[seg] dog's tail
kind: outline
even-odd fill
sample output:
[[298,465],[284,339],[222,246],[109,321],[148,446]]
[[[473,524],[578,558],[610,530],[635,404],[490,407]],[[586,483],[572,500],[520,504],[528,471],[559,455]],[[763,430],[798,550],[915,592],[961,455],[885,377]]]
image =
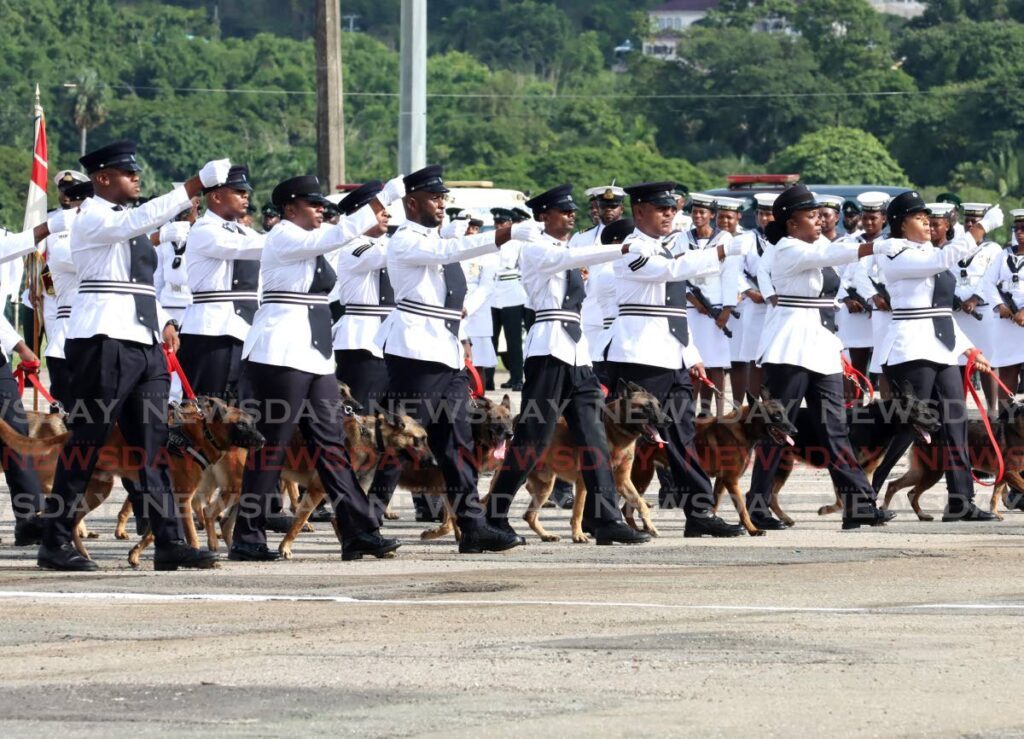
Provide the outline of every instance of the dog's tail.
[[45,456],[61,449],[72,434],[67,432],[43,438],[34,438],[21,434],[2,419],[0,419],[0,442],[17,454],[32,456]]

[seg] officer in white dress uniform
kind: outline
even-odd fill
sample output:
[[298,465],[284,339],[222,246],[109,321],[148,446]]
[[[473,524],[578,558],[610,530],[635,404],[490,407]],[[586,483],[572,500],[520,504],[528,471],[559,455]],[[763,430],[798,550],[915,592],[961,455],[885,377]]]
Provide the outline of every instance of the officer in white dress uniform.
[[248,169],[242,164],[230,168],[225,181],[205,189],[206,212],[194,224],[187,236],[188,274],[192,303],[186,311],[182,322],[179,360],[195,392],[199,394],[232,400],[240,397],[241,361],[243,343],[249,333],[258,305],[260,260],[265,236],[239,223],[245,214],[252,190]]
[[189,286],[188,261],[186,254],[187,239],[190,228],[196,217],[197,201],[171,222],[161,227],[158,237],[158,266],[154,276],[154,284],[157,290],[157,300],[172,318],[180,324],[188,307],[192,301],[192,294]]
[[[53,340],[49,333],[56,328],[58,307],[58,303],[51,277],[48,262],[44,252],[44,265],[41,271],[41,275],[44,288],[43,295],[43,327],[46,333],[47,345]],[[73,170],[62,170],[53,178],[57,187],[59,210],[66,210],[77,209],[81,196],[74,200],[69,199],[67,191],[78,184],[89,182],[88,176],[83,173]],[[63,235],[64,240],[68,239],[70,234],[64,230]],[[48,239],[54,238],[60,234],[53,234]],[[75,194],[80,196],[80,190],[76,190]],[[47,216],[51,215],[56,211],[51,211]],[[59,342],[63,347],[63,339]]]
[[266,439],[266,447],[250,454],[243,477],[238,516],[229,558],[235,560],[268,561],[278,559],[278,552],[267,549],[264,520],[279,480],[283,462],[296,427],[300,428],[339,524],[343,560],[385,556],[399,547],[399,541],[380,537],[378,522],[357,482],[348,457],[341,425],[343,409],[334,369],[328,296],[337,279],[326,255],[377,225],[379,212],[403,192],[400,177],[388,184],[376,199],[335,225],[321,229],[325,201],[317,177],[299,176],[279,183],[272,192],[273,201],[283,214],[282,220],[264,240],[261,261],[262,302],[243,345],[243,387],[259,408],[258,429]]
[[[603,263],[590,268],[586,286],[588,299],[593,297],[600,311],[602,329],[592,343],[588,336],[588,343],[593,369],[599,380],[606,388],[610,388],[605,357],[605,351],[611,338],[611,330],[618,313],[618,305],[616,293],[616,280],[612,263]],[[600,240],[604,245],[621,244],[635,231],[635,223],[629,219],[621,219],[610,224],[602,230]],[[584,326],[584,336],[588,335]]]
[[[698,277],[689,282],[688,330],[704,361],[709,379],[720,389],[724,387],[725,369],[731,366],[731,355],[728,332],[732,333],[729,323],[737,295],[725,296],[722,284],[737,285],[735,272],[739,270],[739,259],[727,258],[714,273]],[[702,193],[693,193],[690,197],[693,228],[678,235],[672,248],[674,255],[680,255],[690,250],[713,249],[720,244],[728,245],[733,239],[732,234],[717,227],[715,198]],[[712,399],[716,401],[716,414],[721,415],[724,410],[724,398],[720,396],[716,398],[712,389],[703,385],[697,391],[703,413],[709,412]]]
[[729,294],[734,291],[744,296],[738,306],[741,314],[742,336],[738,359],[747,365],[747,381],[745,386],[737,388],[737,374],[732,377],[734,398],[738,392],[748,393],[755,397],[759,396],[761,384],[761,369],[755,362],[757,351],[768,308],[758,275],[761,260],[769,245],[764,234],[765,227],[773,220],[772,205],[777,197],[777,193],[756,193],[754,197],[756,227],[737,236],[742,254],[739,258],[738,269],[730,272],[735,282],[735,287],[724,287]]
[[[998,207],[990,209],[979,222],[938,250],[930,242],[931,231],[927,207],[917,192],[910,191],[894,197],[887,210],[892,256],[880,261],[891,294],[893,318],[881,349],[881,361],[893,384],[910,383],[918,397],[928,400],[936,407],[941,419],[948,498],[942,521],[995,521],[994,514],[980,509],[973,503],[974,491],[967,445],[967,409],[958,358],[974,348],[952,318],[957,279],[951,271],[962,260],[977,249],[985,234],[1003,225],[1003,214]],[[982,354],[978,356],[978,368],[986,371],[990,366]]]
[[[991,339],[993,353],[990,359],[993,365],[999,368],[1000,380],[1012,390],[1019,388],[1021,369],[1024,364],[1024,209],[1012,210],[1014,244],[1001,252],[990,263],[982,281],[983,298],[988,305],[982,310],[993,324]],[[1000,398],[1007,399],[1003,393]]]
[[[726,310],[727,315],[720,316],[720,320],[728,321],[728,328],[732,335],[728,339],[730,354],[729,379],[733,401],[737,406],[742,405],[748,383],[748,364],[740,359],[745,325],[742,320],[742,311],[737,304],[745,297],[739,287],[742,257],[728,260],[729,267],[722,270],[722,287],[723,303],[727,306],[737,308],[738,319]],[[745,233],[740,224],[745,204],[743,200],[719,196],[716,200],[716,224],[719,229],[728,233],[735,239]]]
[[158,257],[147,234],[188,207],[201,188],[225,176],[230,163],[226,160],[211,162],[181,186],[138,207],[124,208],[139,197],[139,168],[134,141],[118,141],[87,154],[79,159],[95,187],[95,196],[83,202],[71,232],[70,249],[80,282],[67,327],[65,346],[77,411],[67,421],[72,434],[58,463],[52,492],[46,503],[46,523],[37,563],[44,568],[95,571],[96,563],[80,555],[71,544],[73,522],[102,447],[116,421],[129,446],[140,450],[143,462],[139,471],[139,496],[133,500],[138,518],[149,519],[156,543],[154,562],[156,569],[213,568],[217,558],[209,551],[191,548],[185,542],[167,470],[161,454],[167,438],[167,406],[170,381],[161,341],[173,351],[178,347],[177,325],[158,304],[153,279]]
[[[515,534],[498,530],[487,524],[477,493],[478,471],[473,455],[473,441],[469,418],[469,380],[459,333],[466,290],[466,279],[461,262],[483,254],[494,253],[510,239],[510,227],[503,225],[491,232],[442,240],[439,234],[446,192],[440,165],[432,165],[405,176],[406,197],[403,202],[407,220],[392,237],[388,247],[387,264],[398,308],[384,321],[377,335],[388,369],[388,399],[398,410],[416,417],[427,429],[429,446],[446,480],[448,498],[463,535],[458,547],[461,554],[504,550],[517,546],[521,541]],[[380,466],[369,491],[381,518],[401,473],[400,465]]]
[[461,325],[470,346],[472,363],[479,373],[484,384],[485,390],[494,390],[494,375],[498,358],[493,344],[494,329],[492,309],[494,296],[499,284],[500,254],[490,253],[475,258],[464,263],[467,285],[467,293],[464,306],[465,316]]
[[648,542],[650,536],[633,530],[623,522],[618,508],[616,484],[611,472],[607,439],[601,415],[605,396],[591,367],[589,349],[582,331],[580,313],[585,291],[581,268],[618,258],[629,247],[603,244],[570,248],[567,243],[575,224],[576,204],[571,195],[572,186],[567,184],[550,189],[526,202],[544,226],[543,234],[534,222],[513,226],[513,232],[518,238],[520,229],[525,230],[528,242],[523,248],[521,264],[526,288],[536,309],[536,320],[528,335],[526,345],[526,378],[519,417],[503,465],[492,485],[489,503],[492,522],[512,532],[507,517],[513,498],[535,465],[554,433],[559,414],[565,418],[580,450],[580,470],[588,490],[582,525],[600,544]]
[[[851,287],[857,290],[854,278],[859,266],[855,262],[846,266],[841,273],[841,284],[839,296],[842,304],[842,309],[837,321],[839,328],[839,336],[850,357],[851,364],[862,374],[868,374],[874,340],[871,324],[874,307],[879,302],[866,295],[859,296],[863,301],[867,301],[872,310],[871,314],[862,307],[856,296],[851,298],[848,293]],[[862,243],[880,238],[885,224],[884,206],[888,199],[886,193],[866,192],[857,197],[860,232],[847,237],[851,243]]]
[[81,203],[94,194],[92,183],[86,178],[83,182],[79,181],[61,190],[61,204],[64,209],[63,214],[66,230],[46,237],[46,272],[52,285],[53,296],[48,298],[55,306],[53,317],[46,319],[47,343],[45,354],[50,382],[50,391],[56,401],[69,411],[73,398],[71,390],[71,373],[65,358],[65,343],[67,323],[72,311],[72,304],[78,288],[78,279],[70,248],[70,229]]
[[695,426],[694,392],[686,363],[686,349],[690,342],[686,304],[687,281],[719,273],[721,260],[737,255],[742,243],[722,240],[713,248],[688,250],[675,257],[663,242],[669,234],[675,213],[674,182],[653,182],[627,187],[636,229],[624,243],[629,253],[616,260],[613,265],[618,315],[611,328],[611,339],[606,351],[609,388],[617,388],[621,381],[638,384],[657,398],[667,419],[660,430],[667,441],[671,475],[661,481],[670,485],[664,494],[686,513],[685,537],[715,536],[720,537],[738,536],[744,529],[727,523],[712,513],[713,499],[711,482],[701,466],[694,442]]
[[[805,399],[828,457],[828,468],[844,506],[843,528],[882,524],[894,514],[877,510],[874,491],[855,459],[848,437],[843,396],[841,356],[842,344],[836,335],[835,310],[840,281],[835,266],[853,263],[872,252],[872,246],[844,241],[827,244],[821,243],[819,206],[813,194],[803,185],[794,185],[780,194],[773,205],[774,221],[766,227],[766,237],[776,246],[772,252],[771,275],[778,302],[767,317],[759,350],[765,385],[772,396],[785,404],[792,422]],[[768,513],[773,482],[782,454],[781,447],[763,442],[756,451],[751,488],[747,500],[753,523],[760,529],[783,529],[786,525]]]
[[[524,287],[523,291],[526,295],[523,307],[523,325],[524,331],[528,332],[532,325],[535,319],[535,312],[531,304],[531,299],[529,294]],[[516,206],[510,209],[513,225],[518,223],[527,222],[532,222],[533,218],[532,214],[524,208],[519,206]],[[522,245],[520,243],[520,250]]]
[[[342,314],[333,326],[333,342],[337,378],[348,385],[354,399],[370,413],[380,404],[387,389],[387,372],[382,351],[375,338],[381,324],[394,309],[395,302],[386,262],[388,253],[387,218],[385,210],[381,219],[372,229],[349,242],[337,252],[338,294]],[[350,216],[366,205],[382,191],[383,183],[371,180],[350,192],[339,202],[339,210],[345,216]]]
[[[492,348],[497,354],[502,332],[504,336],[506,350],[501,353],[506,370],[511,374],[509,380],[501,385],[502,389],[522,390],[523,366],[522,348],[525,319],[524,307],[527,297],[523,287],[519,264],[522,244],[514,239],[502,245],[498,257],[498,268],[496,279],[490,299],[490,309],[492,328]],[[509,225],[522,219],[510,209],[497,207],[490,210],[496,227],[503,224]],[[474,342],[474,361],[480,347],[478,342]]]

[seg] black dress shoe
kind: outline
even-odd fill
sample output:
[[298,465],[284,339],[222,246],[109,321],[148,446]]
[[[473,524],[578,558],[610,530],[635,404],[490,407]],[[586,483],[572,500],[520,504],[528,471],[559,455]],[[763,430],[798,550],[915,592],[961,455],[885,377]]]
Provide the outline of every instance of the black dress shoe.
[[292,516],[282,512],[265,515],[265,530],[277,533],[287,534],[290,530],[293,524],[294,520]]
[[158,571],[173,571],[179,568],[204,569],[209,569],[217,567],[218,555],[205,548],[194,548],[181,541],[177,541],[169,545],[157,545],[154,555],[154,569]]
[[501,384],[500,387],[502,389],[509,389],[514,383],[510,380]]
[[490,527],[514,536],[518,539],[518,545],[526,545],[526,540],[524,536],[519,535],[511,525],[507,518],[501,517],[503,518],[488,518],[487,523]]
[[99,569],[95,562],[81,555],[70,542],[55,548],[41,545],[37,556],[37,565],[42,568],[65,571],[94,571]]
[[703,536],[709,536],[723,538],[736,537],[742,535],[745,531],[741,525],[728,523],[716,515],[708,515],[702,516],[692,515],[687,517],[683,537],[688,538],[699,538]]
[[842,523],[842,530],[848,530],[857,529],[863,526],[881,526],[894,519],[897,515],[894,511],[888,510],[877,510],[872,513],[874,514],[844,517]]
[[763,530],[784,530],[787,528],[786,524],[770,515],[765,515],[761,516],[755,515],[751,515],[751,521],[756,528]]
[[360,560],[365,556],[372,556],[378,558],[384,558],[389,556],[401,546],[398,539],[381,537],[378,530],[361,534],[353,538],[344,540],[342,548],[342,561]]
[[998,520],[997,516],[991,512],[982,510],[973,504],[957,513],[951,513],[948,509],[943,513],[942,522],[955,522],[959,521],[970,522],[989,522]]
[[486,551],[497,552],[508,550],[520,545],[522,538],[513,531],[505,531],[485,523],[468,530],[464,529],[459,544],[459,553],[466,554],[478,554]]
[[312,512],[308,520],[315,523],[329,523],[332,518],[332,513],[325,502],[321,502]]
[[651,537],[648,533],[634,530],[623,522],[618,521],[609,523],[591,524],[588,528],[590,533],[594,536],[597,545],[602,546],[611,545],[615,543],[630,544],[641,544],[649,541]]
[[18,521],[15,527],[15,532],[14,545],[17,547],[37,545],[41,543],[43,528],[41,520],[37,515],[32,517]]
[[[573,487],[571,483],[565,483],[560,480],[555,483],[548,501],[555,507],[562,509],[572,509],[574,502]],[[544,506],[547,507],[547,502]]]
[[264,543],[258,544],[254,544],[242,542],[235,542],[230,549],[228,559],[234,561],[247,561],[266,562],[275,561],[279,559],[281,555],[277,550],[272,550]]

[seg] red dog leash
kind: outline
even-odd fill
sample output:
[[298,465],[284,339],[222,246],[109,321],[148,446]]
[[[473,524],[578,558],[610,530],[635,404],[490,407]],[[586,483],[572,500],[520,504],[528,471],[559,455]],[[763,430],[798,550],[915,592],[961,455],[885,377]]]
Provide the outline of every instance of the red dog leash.
[[[996,457],[997,465],[997,473],[994,482],[990,484],[981,481],[974,475],[973,468],[971,474],[975,482],[986,487],[993,487],[1001,483],[1005,474],[1005,462],[991,426],[986,409],[982,407],[980,396],[973,386],[972,379],[974,373],[979,371],[976,366],[978,356],[981,352],[976,348],[969,351],[964,374],[964,387],[965,395],[973,398],[976,408],[980,414],[989,440]],[[987,370],[999,386],[1012,399],[1014,395],[998,377],[993,371]]]
[[26,378],[39,394],[52,405],[58,405],[56,401],[53,397],[43,385],[38,375],[40,368],[40,362],[38,361],[21,361],[13,373],[14,377],[17,379],[19,396],[23,395],[26,384]]
[[481,376],[468,357],[465,361],[465,366],[471,382],[470,392],[471,398],[480,398],[484,397],[485,391],[485,386]]
[[170,374],[177,374],[181,383],[183,394],[188,401],[195,401],[196,397],[175,353],[171,351],[165,343],[163,349]]
[[849,379],[853,384],[856,395],[854,401],[846,403],[846,408],[851,408],[856,404],[864,397],[872,398],[874,394],[874,388],[869,378],[857,370],[847,358],[846,356],[841,354],[841,358],[844,378]]

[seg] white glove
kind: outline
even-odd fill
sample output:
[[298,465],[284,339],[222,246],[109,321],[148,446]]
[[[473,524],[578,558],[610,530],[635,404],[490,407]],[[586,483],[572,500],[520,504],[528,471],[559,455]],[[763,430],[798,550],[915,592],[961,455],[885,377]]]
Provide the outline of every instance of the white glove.
[[175,221],[164,224],[159,231],[159,239],[161,244],[175,242],[181,243],[187,239],[191,225],[186,221]]
[[885,256],[891,257],[903,250],[903,246],[897,239],[881,239],[873,242],[872,251],[874,255]]
[[748,239],[739,239],[733,238],[724,248],[724,253],[726,257],[735,256],[742,256],[749,252],[750,243]]
[[386,182],[381,192],[376,196],[380,203],[385,207],[398,200],[402,199],[406,194],[403,176],[400,175]]
[[537,221],[529,220],[516,223],[511,226],[510,237],[514,240],[526,242],[537,240],[543,232],[540,225]]
[[226,182],[231,165],[230,159],[221,159],[207,162],[199,172],[200,181],[204,188],[210,188],[218,186]]
[[648,257],[661,253],[661,251],[655,244],[648,242],[639,240],[635,240],[628,244],[628,253],[631,254]]
[[1003,225],[1005,218],[1003,211],[999,205],[995,205],[986,212],[979,222],[986,233],[990,233]]
[[56,234],[67,230],[68,226],[66,217],[67,215],[67,211],[63,209],[58,209],[47,219],[47,224],[50,234]]

